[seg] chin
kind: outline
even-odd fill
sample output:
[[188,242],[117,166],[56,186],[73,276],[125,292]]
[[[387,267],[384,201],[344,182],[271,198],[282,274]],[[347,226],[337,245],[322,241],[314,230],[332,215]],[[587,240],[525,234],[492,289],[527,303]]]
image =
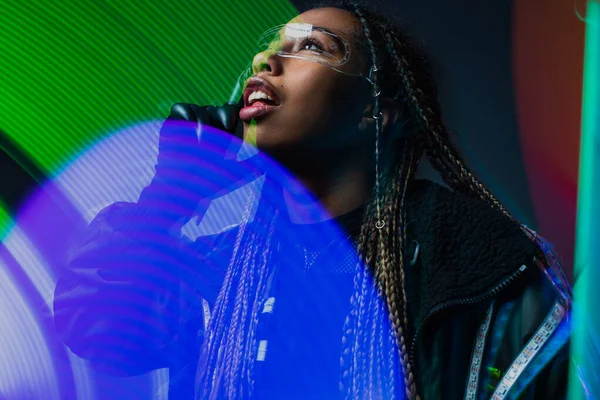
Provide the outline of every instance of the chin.
[[286,144],[278,142],[264,141],[264,142],[259,139],[257,142],[256,146],[260,151],[270,155],[276,158],[275,155],[280,155],[297,152],[297,147],[290,144]]
[[261,127],[259,122],[254,138],[248,136],[248,132],[244,132],[244,139],[250,142],[262,151],[290,150],[298,146],[297,141],[289,137],[285,132],[269,129],[265,129],[266,127]]

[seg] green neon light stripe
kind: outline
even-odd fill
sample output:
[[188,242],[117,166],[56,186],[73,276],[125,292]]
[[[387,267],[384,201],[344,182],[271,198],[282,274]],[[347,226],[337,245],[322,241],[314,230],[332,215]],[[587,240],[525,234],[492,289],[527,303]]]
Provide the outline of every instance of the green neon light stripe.
[[13,225],[13,221],[10,215],[6,206],[3,202],[0,201],[0,241],[2,240],[9,231]]
[[257,37],[269,27],[286,22],[298,13],[288,1],[264,1],[254,0],[238,2],[203,1],[182,3],[174,2],[121,1],[81,2],[70,0],[52,3],[1,1],[0,17],[0,47],[3,53],[0,59],[0,73],[9,79],[0,79],[0,129],[6,132],[43,171],[51,175],[67,161],[86,147],[110,133],[139,122],[165,118],[174,102],[192,102],[200,104],[218,104],[227,100],[239,74],[251,59]]

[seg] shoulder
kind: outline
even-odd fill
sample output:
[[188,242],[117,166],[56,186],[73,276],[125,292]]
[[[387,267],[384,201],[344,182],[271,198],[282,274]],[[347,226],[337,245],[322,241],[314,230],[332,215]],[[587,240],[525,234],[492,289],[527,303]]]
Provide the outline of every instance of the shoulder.
[[472,261],[483,263],[524,262],[538,252],[538,248],[525,233],[521,225],[500,211],[492,208],[481,199],[472,198],[430,181],[416,180],[412,185],[407,201],[409,230],[418,234],[424,241],[433,242],[443,247],[446,253],[462,258],[466,257]]

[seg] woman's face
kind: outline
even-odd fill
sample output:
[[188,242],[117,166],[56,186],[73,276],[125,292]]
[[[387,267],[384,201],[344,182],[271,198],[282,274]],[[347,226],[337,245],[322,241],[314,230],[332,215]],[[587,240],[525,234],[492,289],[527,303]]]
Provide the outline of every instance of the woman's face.
[[[279,104],[263,114],[249,113],[249,108],[239,114],[244,121],[244,135],[245,139],[252,125],[256,127],[256,146],[267,153],[325,150],[365,146],[366,142],[365,134],[361,135],[358,129],[366,105],[370,100],[370,86],[364,78],[341,73],[319,63],[303,59],[280,57],[267,51],[256,55],[253,61],[256,77],[262,80],[275,95]],[[345,38],[351,48],[350,59],[339,68],[349,72],[366,74],[370,65],[358,49],[355,37],[360,30],[360,23],[350,12],[334,8],[323,8],[308,11],[290,21],[310,24],[337,32]],[[250,88],[247,92],[254,91]]]

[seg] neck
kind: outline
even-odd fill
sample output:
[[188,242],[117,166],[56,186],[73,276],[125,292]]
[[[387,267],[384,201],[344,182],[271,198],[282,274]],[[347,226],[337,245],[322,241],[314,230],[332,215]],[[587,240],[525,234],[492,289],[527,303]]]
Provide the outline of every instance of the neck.
[[[345,214],[364,204],[370,195],[374,177],[374,169],[370,168],[371,162],[367,156],[362,158],[355,152],[351,154],[334,154],[330,151],[326,154],[316,155],[306,158],[301,162],[286,162],[285,165],[303,187],[297,187],[290,185],[283,189],[283,198],[289,215],[292,222],[302,224],[315,223]],[[307,190],[315,197],[305,196],[297,196],[302,190]]]

